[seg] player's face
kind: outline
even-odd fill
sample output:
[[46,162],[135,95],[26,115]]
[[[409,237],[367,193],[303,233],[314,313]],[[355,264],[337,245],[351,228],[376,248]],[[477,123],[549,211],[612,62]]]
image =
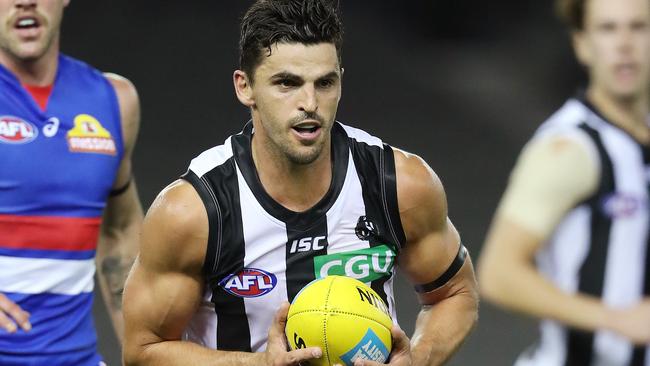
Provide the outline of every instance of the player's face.
[[638,97],[647,92],[650,75],[650,2],[646,0],[589,0],[586,5],[584,30],[576,34],[574,39],[577,53],[580,61],[588,67],[590,76],[590,88],[596,88],[616,98],[633,98]]
[[273,46],[271,55],[265,58],[255,71],[254,83],[251,87],[253,104],[253,119],[260,122],[256,127],[256,138],[260,138],[272,150],[283,155],[291,162],[297,164],[308,164],[316,160],[330,140],[330,133],[341,95],[341,71],[335,46],[329,43],[322,43],[314,45],[292,44],[281,43]]
[[60,25],[63,14],[63,8],[68,4],[69,0],[0,0],[0,55],[20,61],[35,61],[44,55],[58,38]]

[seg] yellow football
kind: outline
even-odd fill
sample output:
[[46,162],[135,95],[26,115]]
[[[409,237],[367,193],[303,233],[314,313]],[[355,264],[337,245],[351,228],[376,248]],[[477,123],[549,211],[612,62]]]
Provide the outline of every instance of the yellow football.
[[289,346],[294,349],[317,346],[323,350],[323,356],[306,364],[313,366],[328,366],[339,364],[351,366],[357,358],[368,359],[382,363],[387,360],[392,347],[391,334],[392,320],[386,304],[373,289],[358,280],[343,276],[330,276],[310,282],[298,293],[290,306],[285,331]]

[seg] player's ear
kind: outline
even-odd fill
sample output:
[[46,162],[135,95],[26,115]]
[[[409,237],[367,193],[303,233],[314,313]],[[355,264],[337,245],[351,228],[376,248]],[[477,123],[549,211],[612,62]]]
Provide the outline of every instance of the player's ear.
[[70,1],[71,0],[63,0],[63,6],[66,7],[69,5]]
[[253,96],[252,86],[247,74],[241,70],[236,70],[233,75],[233,81],[235,90],[237,97],[241,103],[248,107],[253,107],[255,104]]
[[574,31],[571,35],[573,47],[577,60],[584,66],[588,67],[590,64],[591,56],[590,58],[591,53],[588,45],[588,41],[586,36],[583,31]]

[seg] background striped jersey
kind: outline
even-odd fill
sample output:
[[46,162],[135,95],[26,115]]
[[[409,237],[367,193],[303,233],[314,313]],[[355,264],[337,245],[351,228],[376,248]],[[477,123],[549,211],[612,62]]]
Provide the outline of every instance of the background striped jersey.
[[[648,238],[650,211],[648,205],[648,190],[650,179],[650,159],[648,148],[639,144],[629,135],[609,122],[585,100],[571,99],[539,128],[536,137],[552,134],[559,134],[586,146],[598,162],[601,179],[596,193],[573,209],[563,218],[550,241],[537,256],[538,268],[562,290],[571,293],[582,292],[599,298],[611,307],[626,307],[635,304],[650,293]],[[608,331],[587,332],[568,328],[552,320],[543,320],[540,327],[541,337],[539,344],[524,353],[517,362],[516,366],[535,365],[543,366],[568,365],[650,366],[648,347],[635,347],[623,337]]]

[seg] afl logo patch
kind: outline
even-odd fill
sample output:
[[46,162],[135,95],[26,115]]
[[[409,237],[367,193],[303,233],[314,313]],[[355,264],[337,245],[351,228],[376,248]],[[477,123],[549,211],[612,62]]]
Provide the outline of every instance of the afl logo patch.
[[605,197],[601,202],[602,211],[609,217],[614,218],[619,218],[630,217],[646,207],[646,203],[644,199],[628,193],[616,192],[618,193],[613,193]]
[[12,144],[24,144],[32,141],[38,136],[38,129],[31,123],[15,116],[0,116],[0,142]]
[[274,289],[277,283],[277,279],[275,275],[260,269],[250,268],[245,268],[238,273],[229,275],[220,281],[219,284],[224,290],[233,295],[239,297],[257,297],[265,295]]

